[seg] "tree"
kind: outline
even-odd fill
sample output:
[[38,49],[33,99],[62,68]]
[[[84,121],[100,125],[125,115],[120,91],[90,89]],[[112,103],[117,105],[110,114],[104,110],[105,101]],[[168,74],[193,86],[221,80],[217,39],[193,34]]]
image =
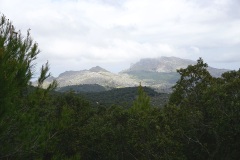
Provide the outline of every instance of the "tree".
[[136,100],[134,101],[133,105],[134,106],[130,109],[135,112],[141,111],[139,112],[145,112],[149,110],[150,108],[150,98],[144,91],[141,85],[141,83],[138,88],[138,96]]
[[180,69],[176,71],[180,74],[180,78],[173,87],[173,92],[170,97],[169,102],[171,104],[179,105],[185,102],[190,102],[197,104],[203,94],[204,89],[208,87],[210,85],[213,78],[207,70],[208,64],[204,63],[202,58],[199,58],[196,65],[190,65],[185,69]]
[[[170,97],[169,101],[169,105],[176,106],[180,108],[179,113],[179,117],[180,121],[179,124],[183,130],[182,132],[183,142],[187,146],[183,147],[186,149],[185,154],[186,155],[192,158],[199,159],[204,159],[209,156],[210,152],[209,148],[205,146],[205,142],[209,141],[211,138],[215,137],[214,132],[209,125],[210,121],[209,120],[204,98],[205,98],[205,93],[208,89],[214,82],[214,79],[207,70],[208,65],[203,62],[202,58],[199,58],[196,65],[190,65],[185,69],[180,69],[177,71],[180,75],[180,79],[177,82],[175,86],[173,86],[173,92]],[[192,148],[196,149],[191,152],[188,151]]]
[[240,103],[239,99],[240,95],[239,89],[240,79],[240,71],[233,71],[224,73],[220,78],[212,78],[207,69],[207,64],[200,58],[197,64],[188,66],[187,68],[178,70],[180,74],[180,79],[173,88],[173,92],[170,97],[169,104],[172,107],[179,107],[179,112],[177,118],[177,122],[182,131],[180,132],[182,137],[181,140],[184,145],[184,155],[190,159],[239,159],[240,156],[236,149],[240,147],[239,141],[240,133],[239,121]]
[[16,155],[26,154],[34,151],[38,145],[36,145],[41,136],[42,136],[39,131],[44,131],[41,125],[35,124],[36,119],[41,118],[36,111],[40,104],[47,104],[46,100],[43,96],[48,92],[56,87],[57,84],[55,80],[45,91],[40,89],[42,82],[49,76],[48,72],[49,70],[48,63],[41,68],[41,75],[39,79],[39,85],[38,89],[30,89],[30,81],[34,73],[34,61],[39,53],[38,44],[32,40],[29,29],[25,38],[20,31],[15,31],[15,28],[9,20],[3,15],[1,15],[0,24],[0,89],[1,87],[0,96],[0,159],[14,157],[17,159]]
[[33,74],[31,70],[32,64],[31,62],[34,60],[39,52],[37,44],[32,42],[29,31],[28,30],[27,36],[24,40],[20,32],[16,32],[15,29],[9,20],[7,20],[5,16],[2,16],[0,23],[0,81],[1,88],[0,99],[1,107],[0,114],[2,117],[4,113],[11,108],[12,104],[16,99],[23,91],[23,90],[28,84]]
[[211,125],[212,130],[215,136],[215,143],[212,144],[211,147],[213,151],[210,158],[223,159],[239,159],[240,155],[238,151],[237,151],[240,146],[240,138],[239,140],[240,134],[240,122],[239,118],[240,114],[240,70],[237,71],[231,71],[223,73],[221,77],[217,78],[212,85],[208,89],[205,93],[204,102],[205,100],[205,106],[207,114],[206,115]]

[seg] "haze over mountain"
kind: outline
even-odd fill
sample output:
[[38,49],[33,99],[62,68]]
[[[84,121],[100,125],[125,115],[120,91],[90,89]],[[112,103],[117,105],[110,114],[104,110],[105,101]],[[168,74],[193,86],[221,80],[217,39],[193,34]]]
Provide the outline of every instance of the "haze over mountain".
[[[131,66],[130,68],[124,71],[121,72],[124,73],[130,73],[136,71],[141,71],[156,72],[160,73],[163,72],[167,73],[176,72],[176,70],[181,68],[185,68],[189,65],[197,64],[196,63],[196,61],[186,59],[182,59],[177,57],[167,57],[163,56],[159,58],[148,58],[142,59],[138,62],[132,65]],[[224,69],[220,69],[214,68],[209,66],[208,69],[212,76],[218,77],[221,76],[222,73],[227,71],[229,70]]]
[[130,68],[122,72],[128,73],[126,72],[137,71],[142,71],[159,72],[176,72],[176,69],[184,68],[188,65],[196,63],[195,61],[184,59],[179,58],[175,57],[162,57],[158,58],[148,58],[142,59],[138,62],[132,65],[131,66]]
[[[99,66],[94,67],[88,70],[74,71],[66,71],[60,74],[56,79],[59,83],[59,87],[62,87],[74,85],[91,84],[97,84],[106,88],[114,88],[133,87],[138,86],[141,81],[142,86],[147,86],[153,88],[158,91],[165,92],[169,92],[172,85],[174,85],[179,78],[179,74],[175,71],[181,68],[185,68],[189,65],[196,64],[196,61],[174,57],[161,57],[159,58],[148,58],[142,59],[138,62],[134,64],[128,69],[124,70],[117,74],[112,73],[104,69]],[[229,70],[223,69],[218,69],[211,67],[207,67],[212,76],[217,77]],[[49,77],[44,84],[44,86],[50,83],[55,77]]]

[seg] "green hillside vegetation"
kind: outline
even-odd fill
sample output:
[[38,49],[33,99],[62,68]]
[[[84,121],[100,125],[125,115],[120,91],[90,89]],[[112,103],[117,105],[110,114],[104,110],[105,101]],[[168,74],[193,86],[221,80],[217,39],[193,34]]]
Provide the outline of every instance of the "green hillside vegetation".
[[[24,37],[20,31],[16,34],[11,22],[1,15],[0,24],[0,159],[13,160],[39,159],[48,160],[69,159],[76,160],[80,159],[95,160],[114,160],[125,159],[134,160],[138,159],[145,160],[154,159],[159,160],[174,159],[192,159],[196,160],[211,159],[221,160],[226,159],[236,160],[240,159],[240,70],[227,72],[216,78],[212,77],[207,70],[207,64],[200,58],[196,65],[190,65],[185,69],[178,70],[180,77],[174,86],[168,102],[164,107],[155,107],[150,102],[150,97],[144,87],[140,85],[137,90],[137,95],[133,100],[131,108],[124,104],[112,105],[108,104],[96,106],[91,104],[87,99],[88,95],[82,96],[73,92],[61,93],[52,92],[57,86],[57,82],[51,83],[46,89],[42,89],[43,81],[50,76],[48,63],[42,66],[37,88],[29,87],[34,68],[34,61],[39,53],[38,45],[32,41],[29,31]],[[121,101],[120,94],[115,97]],[[120,92],[109,92],[115,94]]]
[[[154,84],[159,83],[176,83],[179,78],[180,77],[178,73],[174,72],[159,72],[143,71],[131,71],[127,72],[127,73],[139,79],[143,79],[147,81],[146,82]],[[151,79],[148,78],[151,77]]]

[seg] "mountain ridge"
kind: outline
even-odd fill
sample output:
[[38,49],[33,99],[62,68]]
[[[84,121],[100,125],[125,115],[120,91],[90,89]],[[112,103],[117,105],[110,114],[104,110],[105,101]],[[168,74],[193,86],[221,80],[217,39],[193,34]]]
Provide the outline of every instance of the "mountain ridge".
[[[181,68],[185,68],[189,65],[194,65],[198,62],[192,60],[179,58],[177,57],[169,57],[161,56],[163,57],[155,58],[146,58],[142,59],[136,63],[132,65],[129,69],[123,71],[120,73],[127,73],[133,71],[141,71],[160,72],[176,72],[176,70]],[[209,65],[208,70],[212,76],[216,77],[220,77],[223,72],[230,71],[226,69],[218,69],[210,66]]]
[[[72,71],[66,71],[62,73],[57,77],[55,79],[59,82],[59,87],[63,87],[75,85],[88,84],[97,84],[106,88],[115,88],[134,87],[138,86],[141,81],[142,86],[147,86],[153,88],[157,91],[162,92],[170,92],[171,88],[176,82],[180,77],[176,70],[181,68],[185,68],[189,65],[193,65],[197,63],[196,61],[186,59],[182,59],[177,57],[161,57],[157,58],[147,58],[141,59],[137,62],[135,64],[131,65],[129,69],[124,70],[118,73],[119,74],[112,73],[103,68],[99,66],[92,67],[88,70]],[[217,69],[212,67],[208,67],[210,74],[215,77],[219,77],[223,73],[230,70],[224,69]],[[52,77],[49,79],[47,79],[43,86],[47,86],[54,78]]]

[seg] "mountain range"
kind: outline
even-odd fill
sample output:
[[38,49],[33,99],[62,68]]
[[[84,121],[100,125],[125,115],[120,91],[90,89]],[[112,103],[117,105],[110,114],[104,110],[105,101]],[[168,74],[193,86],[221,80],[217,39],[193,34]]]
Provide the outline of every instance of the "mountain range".
[[[57,77],[50,77],[44,82],[43,86],[47,86],[53,79],[57,80],[59,84],[59,88],[64,88],[62,87],[81,85],[88,84],[92,85],[96,84],[104,87],[108,89],[115,88],[134,87],[138,86],[141,81],[141,85],[150,87],[160,92],[169,92],[171,87],[173,86],[180,77],[176,70],[181,68],[185,68],[189,65],[196,64],[196,61],[186,59],[182,59],[177,57],[161,57],[159,58],[148,58],[142,59],[136,63],[130,66],[130,68],[122,71],[117,74],[108,71],[104,69],[99,66],[94,67],[88,70],[72,71],[66,71],[62,73]],[[208,67],[208,70],[212,76],[217,77],[221,76],[221,74],[230,70],[224,69],[219,69],[211,67]]]

